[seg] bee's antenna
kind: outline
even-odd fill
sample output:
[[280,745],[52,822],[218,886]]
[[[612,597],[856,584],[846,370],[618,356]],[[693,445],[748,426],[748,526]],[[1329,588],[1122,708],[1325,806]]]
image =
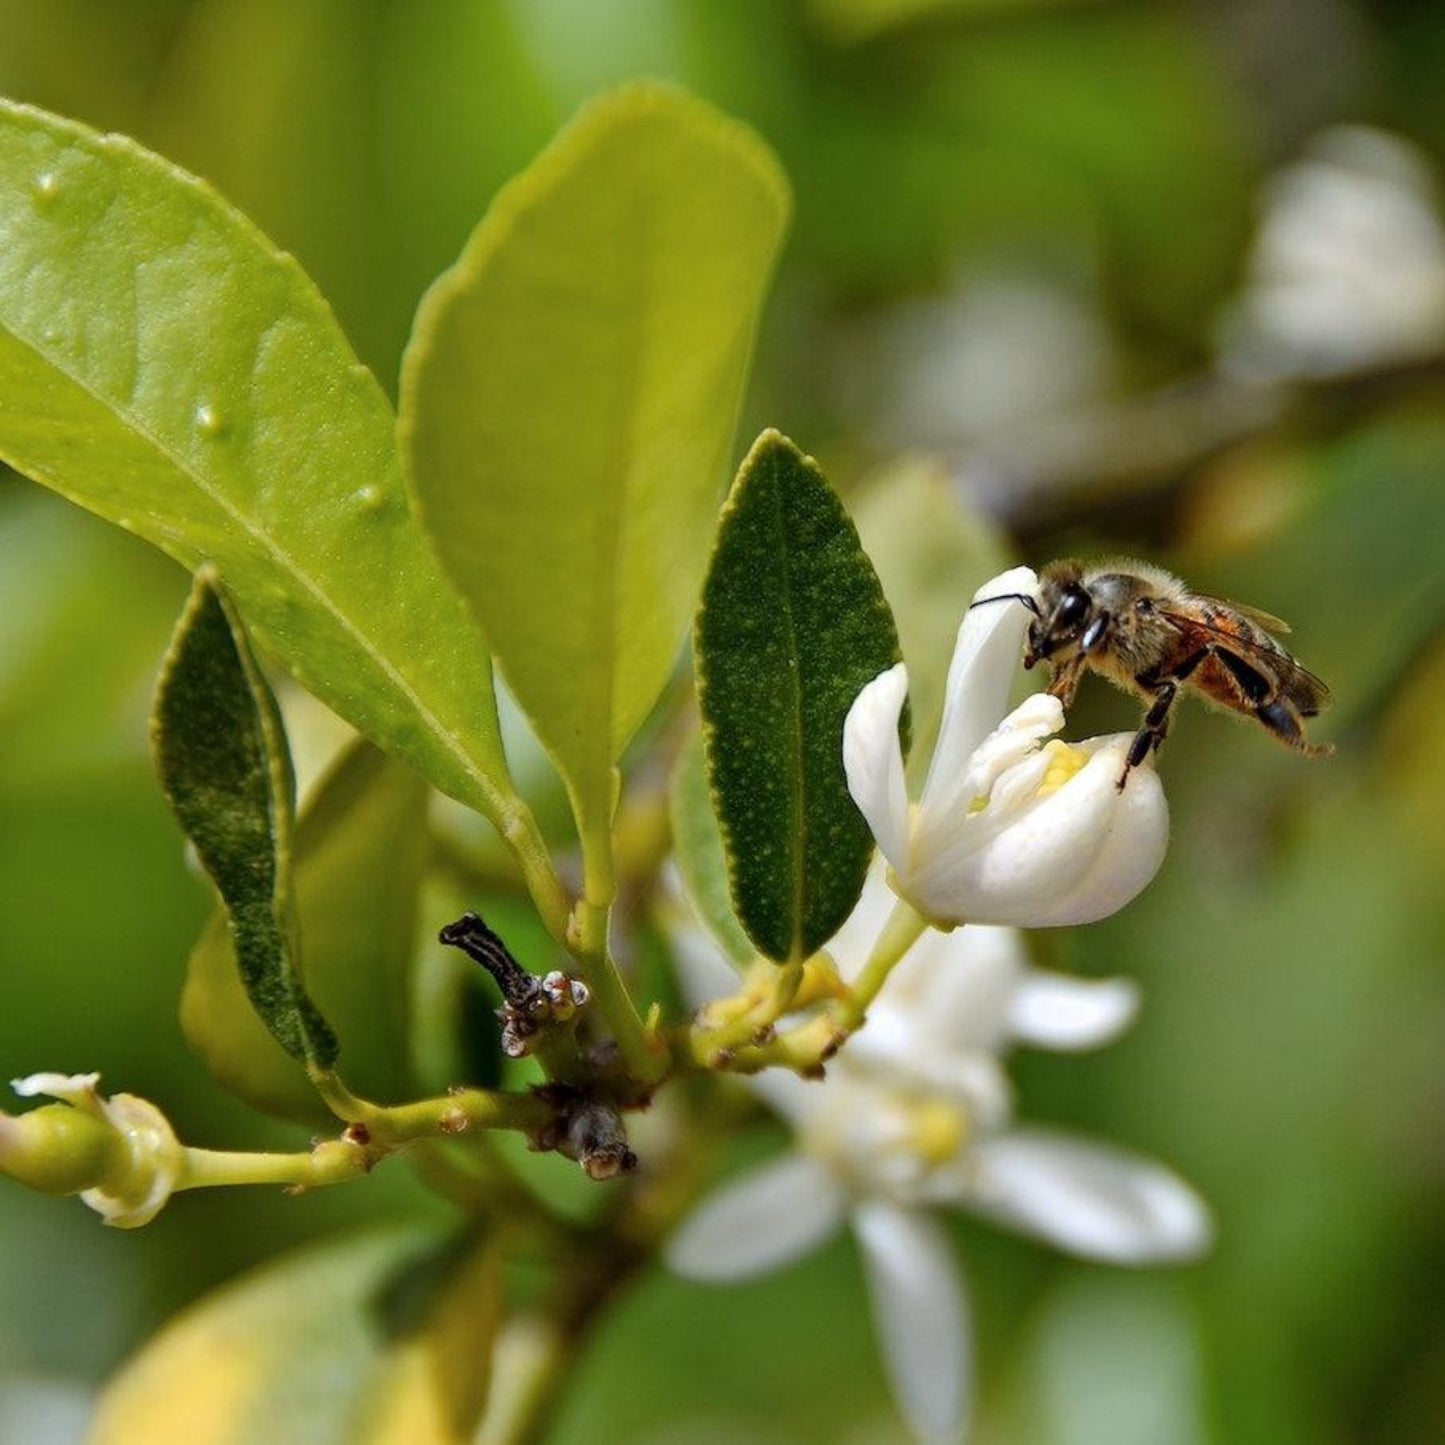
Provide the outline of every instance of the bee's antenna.
[[1002,601],[1016,600],[1021,602],[1037,617],[1041,616],[1037,601],[1032,595],[1021,593],[1004,593],[977,600],[969,605],[969,611],[977,607]]

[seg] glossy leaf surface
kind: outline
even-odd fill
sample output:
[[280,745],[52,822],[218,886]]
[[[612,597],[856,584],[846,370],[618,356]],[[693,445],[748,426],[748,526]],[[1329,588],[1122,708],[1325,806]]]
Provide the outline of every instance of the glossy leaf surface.
[[259,641],[301,681],[367,735],[406,758],[441,789],[494,816],[508,796],[486,646],[439,571],[404,497],[391,410],[376,380],[358,363],[327,305],[298,267],[201,182],[122,137],[102,135],[28,107],[0,102],[0,457],[25,474],[162,548],[189,568],[211,561]]

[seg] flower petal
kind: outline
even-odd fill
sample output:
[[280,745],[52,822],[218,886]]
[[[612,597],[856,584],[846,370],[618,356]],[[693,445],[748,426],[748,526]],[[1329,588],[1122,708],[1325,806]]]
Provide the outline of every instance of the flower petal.
[[1020,1128],[980,1142],[974,1150],[969,1203],[974,1209],[999,1223],[1093,1260],[1129,1265],[1192,1259],[1207,1250],[1213,1238],[1208,1208],[1189,1185],[1158,1163],[1120,1150],[1044,1130]]
[[761,1097],[769,1107],[796,1129],[806,1128],[828,1106],[827,1079],[805,1079],[784,1068],[770,1068],[757,1074],[745,1077],[742,1081],[750,1091]]
[[665,1247],[665,1260],[676,1273],[692,1279],[718,1282],[740,1280],[767,1272],[805,1256],[838,1228],[845,1211],[845,1197],[831,1174],[820,1161],[794,1152],[760,1168],[715,1193],[687,1218]]
[[98,1091],[99,1073],[66,1075],[58,1072],[46,1071],[11,1080],[11,1089],[20,1097],[34,1097],[45,1095],[78,1107],[88,1107],[95,1111],[99,1106]]
[[[1041,691],[1029,695],[998,724],[973,752],[965,773],[965,795],[958,800],[966,809],[977,797],[992,798],[996,784],[1002,784],[1005,774],[1017,771],[1018,764],[1036,753],[1043,739],[1061,730],[1065,720],[1063,705],[1059,699]],[[1047,772],[1048,762],[1044,758],[1040,773]],[[1006,780],[1014,789],[1018,786],[1012,776]]]
[[985,1047],[951,1047],[920,1032],[913,1014],[874,1006],[864,1027],[849,1040],[838,1056],[836,1076],[857,1080],[881,1090],[900,1089],[912,1095],[935,1096],[962,1106],[972,1126],[988,1129],[1003,1127],[1013,1110],[1013,1091],[1006,1072],[997,1055]]
[[979,588],[960,626],[949,671],[939,735],[922,796],[922,807],[927,812],[955,797],[974,752],[1006,713],[1011,684],[1019,663],[1030,614],[1024,603],[995,600],[1011,594],[1036,595],[1039,580],[1033,571],[1022,566],[1003,573]]
[[890,975],[869,1017],[894,1009],[906,1014],[914,1031],[946,1047],[995,1049],[1009,1038],[1008,1015],[1016,989],[1031,970],[1028,954],[1018,930],[970,925],[945,932],[929,929]]
[[[1122,793],[1116,786],[1125,759],[1116,749],[1118,737],[1078,744],[1090,754],[1083,768],[1046,796],[1015,796],[1012,775],[1000,781],[989,807],[964,821],[964,826],[924,855],[908,881],[910,894],[930,917],[1040,928],[1093,921],[1123,906],[1151,880],[1162,861],[1168,840],[1167,805],[1156,775],[1149,766],[1134,769]],[[1045,759],[1033,756],[1014,769],[1031,774]]]
[[853,1213],[853,1226],[859,1240],[881,1352],[900,1408],[915,1434],[924,1441],[957,1442],[972,1402],[972,1342],[966,1300],[954,1253],[943,1230],[928,1215],[877,1202],[860,1205]]
[[1088,764],[1070,784],[1088,780],[1094,789],[1113,788],[1114,800],[1105,832],[1091,853],[1089,866],[1066,888],[1033,912],[1032,927],[1082,924],[1110,916],[1136,897],[1156,875],[1168,849],[1169,815],[1162,784],[1150,762],[1130,770],[1125,788],[1119,792],[1116,781],[1124,767],[1132,734],[1121,734],[1092,741],[1085,745],[1096,749]]
[[1138,987],[1129,979],[1084,980],[1045,971],[1031,971],[1020,980],[1008,1002],[1008,1023],[1010,1035],[1019,1042],[1056,1051],[1075,1051],[1100,1047],[1114,1040],[1128,1028],[1139,1010],[1140,998]]
[[865,686],[851,706],[844,722],[843,759],[849,790],[889,864],[900,871],[907,865],[909,827],[909,809],[898,726],[908,689],[906,666],[900,662]]

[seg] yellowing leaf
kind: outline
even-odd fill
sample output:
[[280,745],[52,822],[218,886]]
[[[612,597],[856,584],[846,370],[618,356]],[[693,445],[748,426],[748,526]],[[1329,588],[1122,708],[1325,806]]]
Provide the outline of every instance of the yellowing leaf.
[[786,185],[771,154],[751,132],[677,90],[639,84],[589,105],[536,162],[501,192],[455,265],[426,296],[402,371],[401,428],[415,495],[442,561],[484,627],[512,689],[567,780],[579,815],[605,825],[611,813],[614,763],[657,698],[676,660],[706,564],[763,292],[789,211]]
[[489,1241],[439,1241],[414,1230],[393,1229],[347,1240],[281,1260],[223,1289],[183,1313],[126,1365],[102,1396],[87,1445],[382,1445],[463,1445],[472,1439],[487,1392],[490,1350],[500,1313],[499,1255]]

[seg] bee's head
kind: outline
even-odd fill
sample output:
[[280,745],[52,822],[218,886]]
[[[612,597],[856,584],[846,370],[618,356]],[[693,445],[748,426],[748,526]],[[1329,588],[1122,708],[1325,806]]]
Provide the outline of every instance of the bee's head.
[[1037,615],[1029,628],[1024,666],[1031,669],[1039,660],[1046,660],[1063,650],[1071,650],[1077,646],[1094,610],[1093,601],[1082,580],[1082,570],[1076,562],[1051,563],[1040,575]]

